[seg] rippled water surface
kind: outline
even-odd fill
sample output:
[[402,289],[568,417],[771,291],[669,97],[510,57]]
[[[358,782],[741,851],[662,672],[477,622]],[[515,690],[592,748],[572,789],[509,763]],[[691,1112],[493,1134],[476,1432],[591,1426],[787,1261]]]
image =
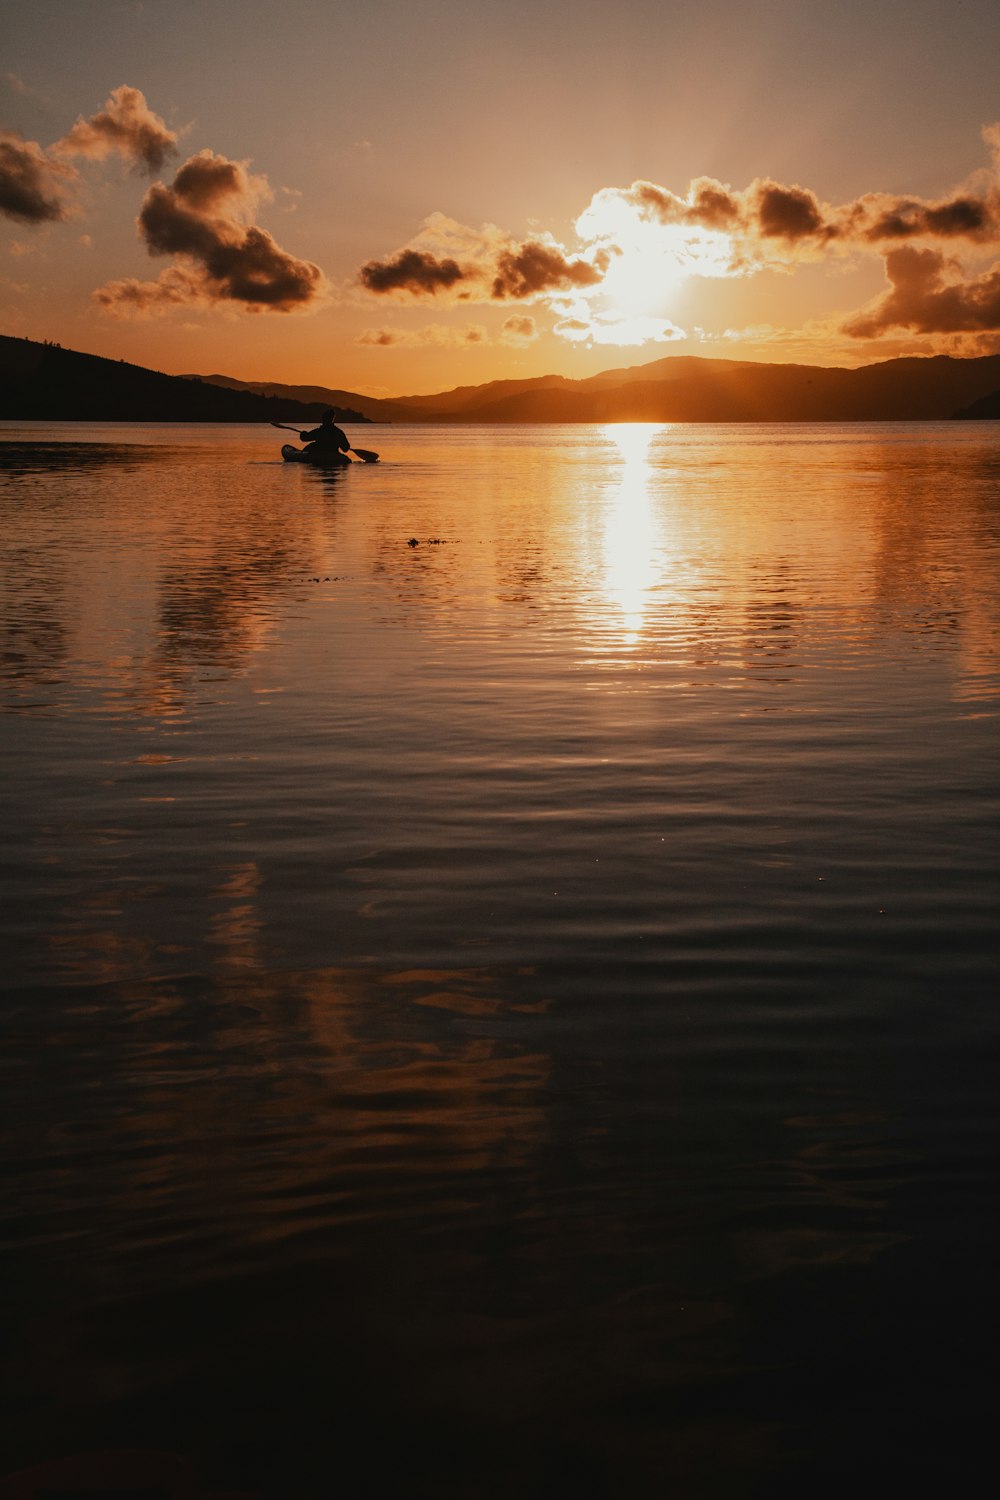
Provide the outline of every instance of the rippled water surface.
[[187,1456],[205,1486],[279,1495],[441,1497],[752,1497],[886,1492],[932,1473],[955,1494],[993,1427],[987,1312],[995,1303],[1000,424],[363,429],[384,461],[329,474],[276,462],[279,435],[265,428],[0,425],[3,1046],[7,1469],[94,1447],[157,1447]]

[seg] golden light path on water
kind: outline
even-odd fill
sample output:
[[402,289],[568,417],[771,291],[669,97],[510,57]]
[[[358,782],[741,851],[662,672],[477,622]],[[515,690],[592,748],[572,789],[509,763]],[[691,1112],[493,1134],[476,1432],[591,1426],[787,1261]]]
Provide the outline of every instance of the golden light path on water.
[[618,451],[622,464],[616,491],[604,514],[603,552],[604,586],[608,600],[618,615],[617,627],[621,644],[634,649],[639,645],[652,590],[658,574],[657,553],[662,543],[652,501],[650,449],[654,438],[662,429],[662,424],[610,424],[604,431]]

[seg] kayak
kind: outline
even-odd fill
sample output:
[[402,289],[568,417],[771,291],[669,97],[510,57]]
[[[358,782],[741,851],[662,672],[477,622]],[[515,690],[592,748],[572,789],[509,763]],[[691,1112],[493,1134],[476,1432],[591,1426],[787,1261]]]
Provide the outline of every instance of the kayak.
[[281,453],[285,462],[300,462],[326,468],[351,466],[351,461],[347,455],[336,450],[314,452],[287,444],[282,446]]

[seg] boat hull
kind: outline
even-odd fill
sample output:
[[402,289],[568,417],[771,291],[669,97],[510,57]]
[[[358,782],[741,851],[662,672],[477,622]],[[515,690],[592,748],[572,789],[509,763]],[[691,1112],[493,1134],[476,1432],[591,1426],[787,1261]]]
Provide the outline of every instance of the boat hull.
[[329,468],[346,467],[351,465],[351,461],[345,454],[334,451],[315,453],[286,444],[281,447],[283,461],[305,463],[316,467]]

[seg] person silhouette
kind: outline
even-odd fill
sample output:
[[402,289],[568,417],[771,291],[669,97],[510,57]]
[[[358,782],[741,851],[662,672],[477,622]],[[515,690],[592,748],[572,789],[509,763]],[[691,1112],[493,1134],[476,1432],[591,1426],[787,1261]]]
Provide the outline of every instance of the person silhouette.
[[330,407],[323,414],[320,427],[312,430],[299,432],[300,440],[307,445],[305,452],[312,454],[329,453],[346,453],[350,451],[351,445],[345,433],[335,424],[336,410]]

